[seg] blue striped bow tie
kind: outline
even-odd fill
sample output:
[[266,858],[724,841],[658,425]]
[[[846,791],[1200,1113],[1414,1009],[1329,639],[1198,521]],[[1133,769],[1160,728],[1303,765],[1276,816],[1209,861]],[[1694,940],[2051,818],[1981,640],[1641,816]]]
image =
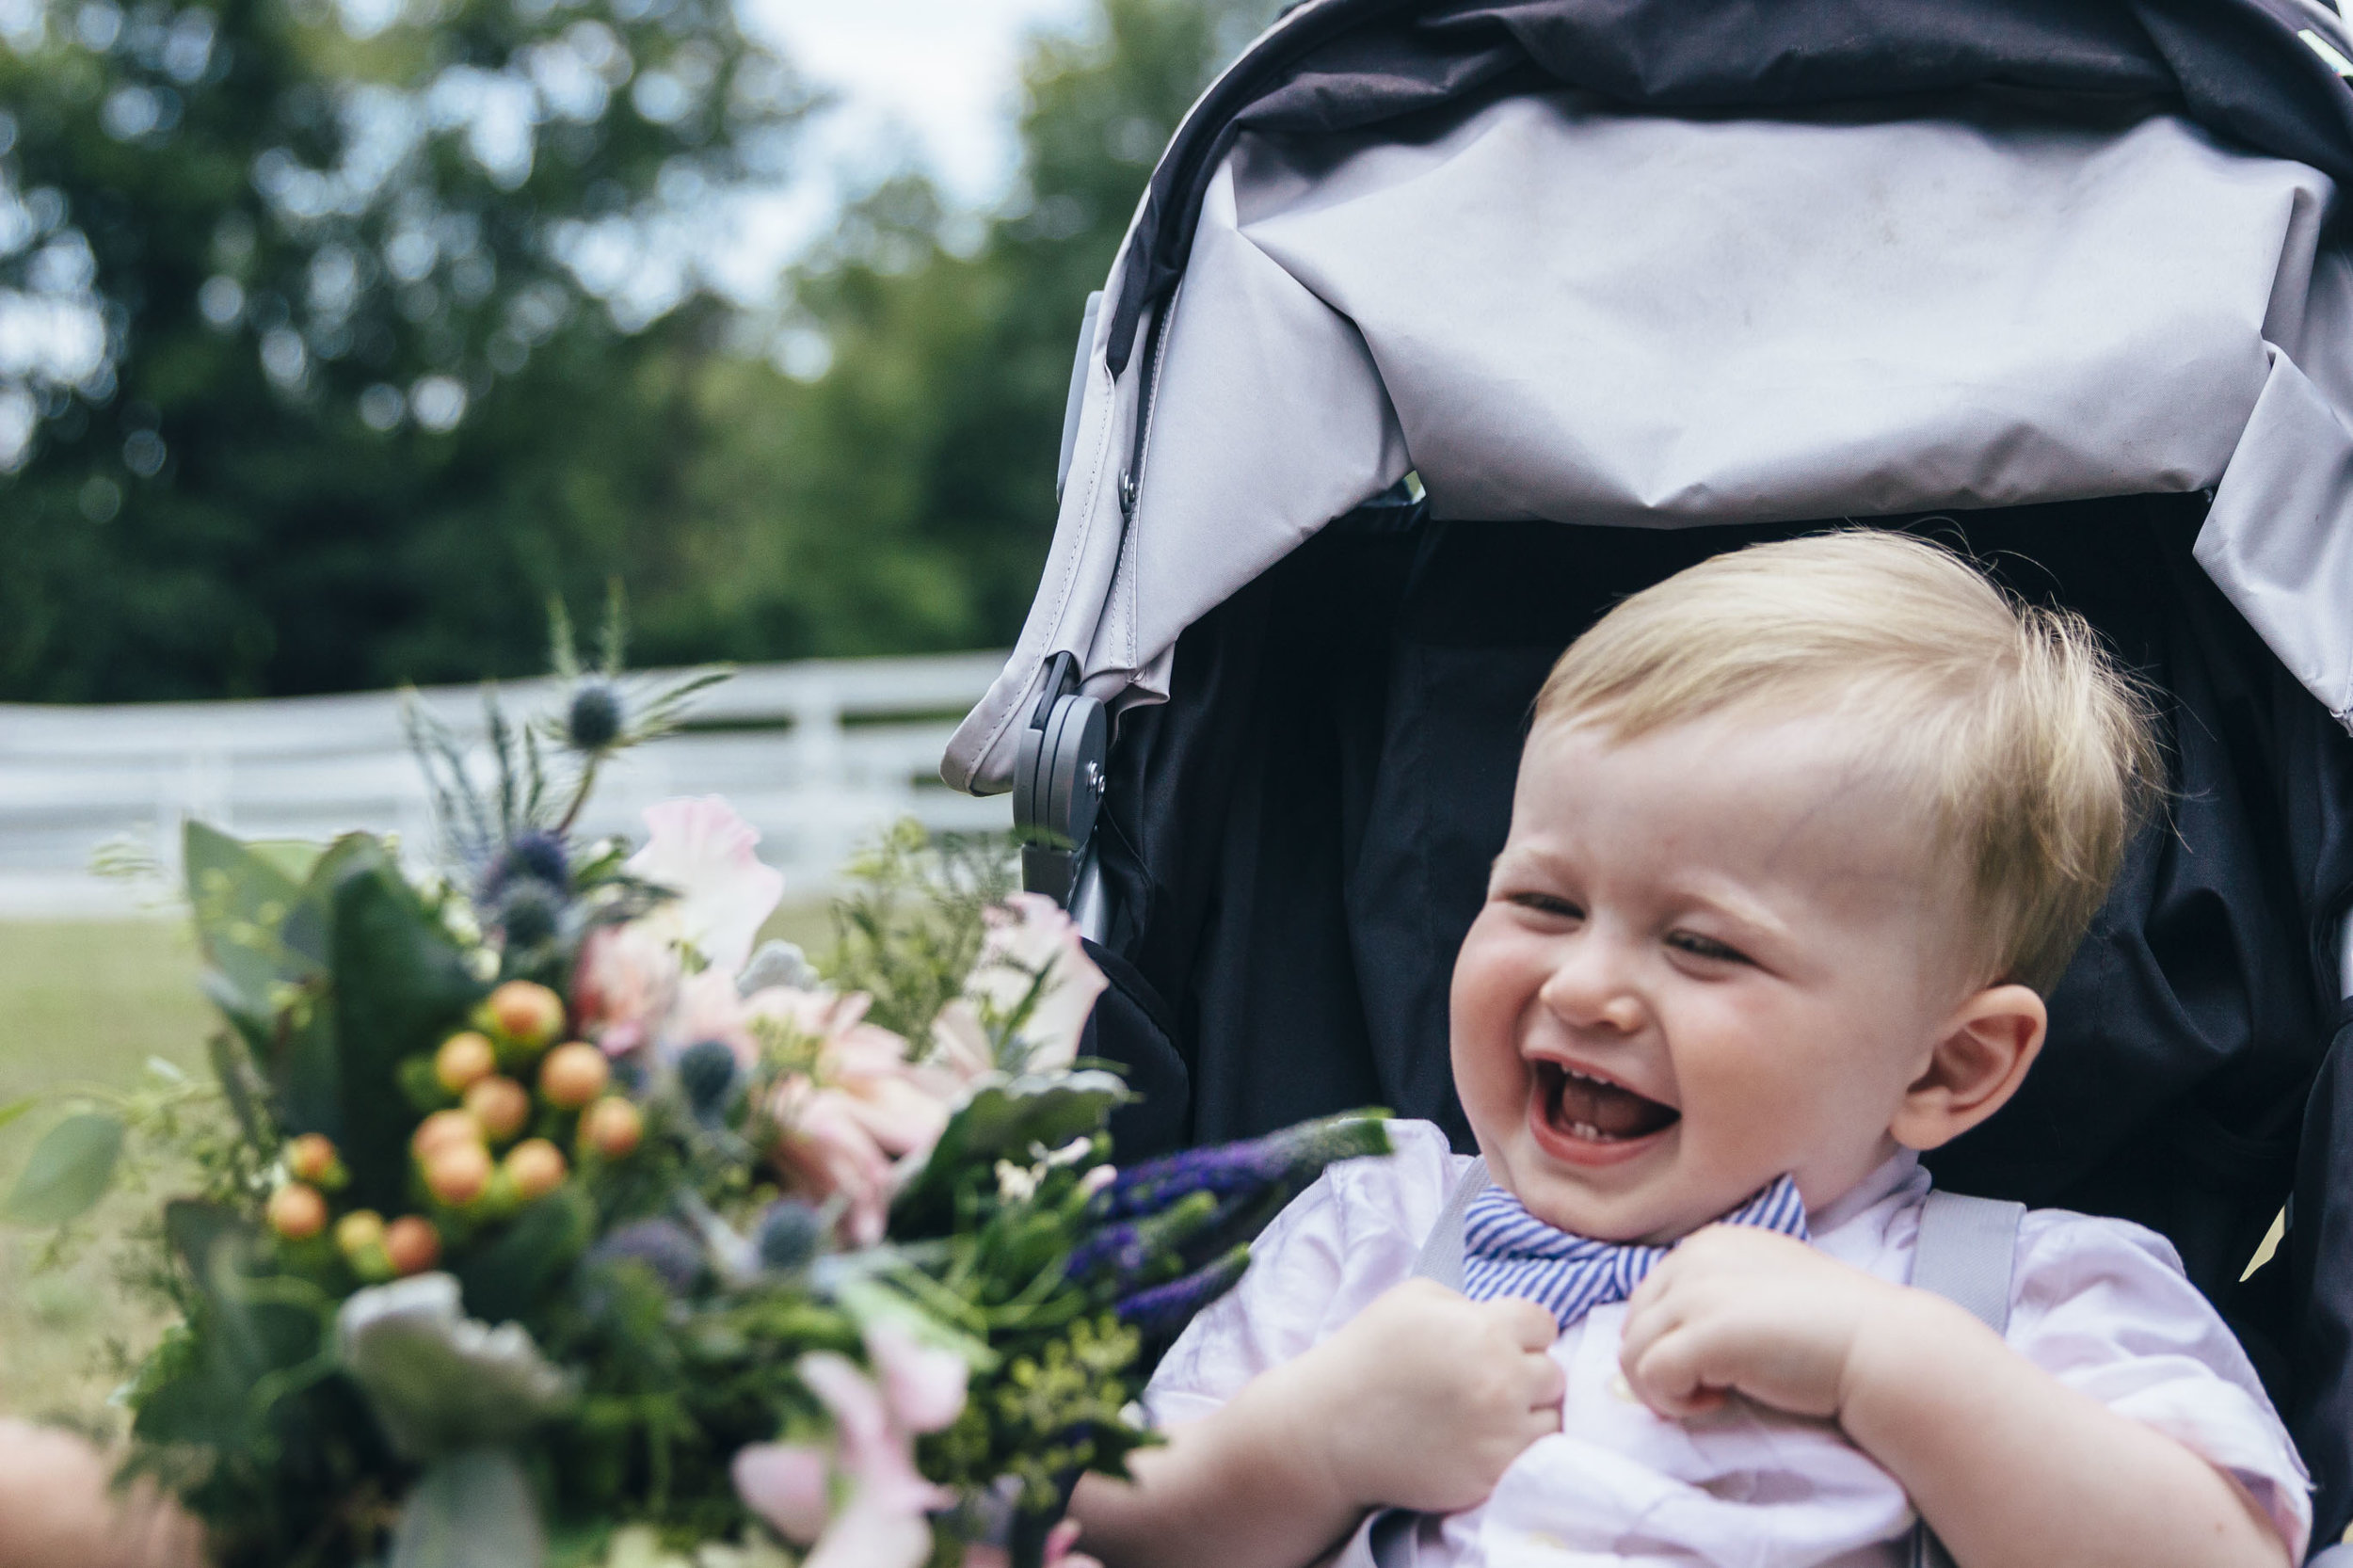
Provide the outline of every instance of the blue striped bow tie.
[[[1564,1331],[1594,1307],[1627,1299],[1643,1278],[1668,1256],[1671,1247],[1597,1240],[1561,1231],[1532,1216],[1511,1192],[1491,1184],[1471,1200],[1465,1218],[1464,1294],[1476,1301],[1506,1297],[1532,1300],[1551,1311]],[[1808,1240],[1804,1207],[1794,1183],[1785,1174],[1722,1219],[1722,1223],[1757,1226]]]

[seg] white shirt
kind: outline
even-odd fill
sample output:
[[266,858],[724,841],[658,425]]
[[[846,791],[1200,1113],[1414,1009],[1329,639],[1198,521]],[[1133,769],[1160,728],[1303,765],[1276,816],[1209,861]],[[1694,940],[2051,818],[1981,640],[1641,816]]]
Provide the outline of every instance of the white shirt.
[[[1625,1394],[1617,1365],[1624,1304],[1599,1307],[1562,1334],[1550,1352],[1566,1375],[1562,1432],[1538,1440],[1513,1463],[1485,1505],[1424,1524],[1416,1562],[1472,1568],[1577,1568],[1631,1563],[1726,1568],[1896,1568],[1913,1515],[1899,1484],[1827,1422],[1793,1417],[1737,1400],[1716,1415],[1679,1422],[1657,1417]],[[2301,1560],[2312,1523],[2308,1477],[2242,1350],[2160,1236],[2127,1222],[2037,1209],[2021,1222],[2007,1343],[2062,1382],[2184,1445],[2243,1483]],[[1383,1291],[1411,1276],[1418,1253],[1467,1157],[1454,1156],[1433,1125],[1393,1122],[1394,1157],[1337,1164],[1287,1208],[1260,1238],[1242,1284],[1194,1320],[1164,1359],[1145,1396],[1155,1420],[1163,1427],[1209,1415],[1256,1376],[1325,1339]],[[1928,1175],[1907,1152],[1808,1221],[1819,1250],[1882,1278],[1907,1284]]]

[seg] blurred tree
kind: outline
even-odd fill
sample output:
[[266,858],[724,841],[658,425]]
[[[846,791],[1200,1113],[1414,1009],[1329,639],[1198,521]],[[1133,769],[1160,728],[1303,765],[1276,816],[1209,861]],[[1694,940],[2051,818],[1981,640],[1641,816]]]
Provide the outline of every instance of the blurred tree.
[[[714,363],[706,371],[712,404],[742,409],[743,421],[703,450],[693,469],[697,515],[719,553],[749,568],[711,578],[716,598],[703,619],[731,657],[1004,646],[1016,634],[1038,580],[1055,513],[1053,475],[1071,361],[1086,293],[1101,286],[1159,152],[1203,86],[1280,8],[1272,0],[1096,0],[1085,29],[1033,37],[1023,67],[1022,166],[1016,192],[966,248],[954,244],[958,225],[919,177],[894,179],[846,213],[831,241],[796,271],[794,332],[829,360],[824,372],[797,390],[758,392],[768,368]],[[686,652],[666,627],[648,627],[647,647]]]
[[[321,689],[534,665],[550,589],[593,592],[608,571],[660,563],[631,559],[673,475],[664,446],[684,397],[681,363],[713,338],[716,311],[673,232],[731,184],[775,175],[809,97],[783,61],[744,37],[724,0],[35,0],[0,42],[0,462],[18,471],[0,495],[0,686],[7,696],[78,699]],[[691,302],[634,339],[615,324],[639,325],[684,298]]]
[[744,36],[725,0],[261,0],[0,2],[0,697],[73,700],[319,691],[531,671],[541,663],[547,595],[591,602],[611,574],[629,583],[638,658],[664,663],[968,648],[1008,642],[1019,628],[1052,527],[1052,463],[1083,295],[1100,284],[1159,149],[1210,72],[1273,14],[1273,0],[1097,0],[1084,29],[1032,39],[1023,72],[1022,168],[1015,195],[981,218],[948,212],[920,173],[890,178],[856,203],[791,280],[781,357],[742,350],[763,336],[711,294],[696,227],[732,186],[778,175],[812,99],[785,62]]

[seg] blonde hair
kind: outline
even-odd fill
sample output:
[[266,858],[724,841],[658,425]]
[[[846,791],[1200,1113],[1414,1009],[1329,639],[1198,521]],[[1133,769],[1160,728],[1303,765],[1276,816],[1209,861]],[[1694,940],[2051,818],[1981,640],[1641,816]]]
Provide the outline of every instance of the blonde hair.
[[1973,908],[1968,945],[1985,981],[2013,981],[2048,992],[2097,915],[2127,842],[2155,804],[2163,774],[2148,696],[2113,663],[2081,616],[2018,601],[1945,547],[1905,535],[1856,529],[1763,544],[1707,559],[1618,604],[1561,655],[1536,699],[1535,727],[1592,723],[1618,741],[1727,710],[1778,706],[1787,713],[1832,712],[1868,724],[1867,750],[1926,810],[1942,857],[1961,876]]

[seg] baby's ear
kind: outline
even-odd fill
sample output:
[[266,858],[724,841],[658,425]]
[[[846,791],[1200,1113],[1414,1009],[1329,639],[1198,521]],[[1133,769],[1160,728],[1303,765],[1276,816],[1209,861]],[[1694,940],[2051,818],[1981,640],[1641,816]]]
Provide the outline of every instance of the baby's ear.
[[2047,1030],[2047,1012],[2041,997],[2026,986],[2007,983],[1975,992],[1950,1016],[1922,1075],[1908,1087],[1889,1128],[1892,1136],[1903,1146],[1922,1150],[1938,1147],[1993,1115],[2015,1092],[2041,1048]]

